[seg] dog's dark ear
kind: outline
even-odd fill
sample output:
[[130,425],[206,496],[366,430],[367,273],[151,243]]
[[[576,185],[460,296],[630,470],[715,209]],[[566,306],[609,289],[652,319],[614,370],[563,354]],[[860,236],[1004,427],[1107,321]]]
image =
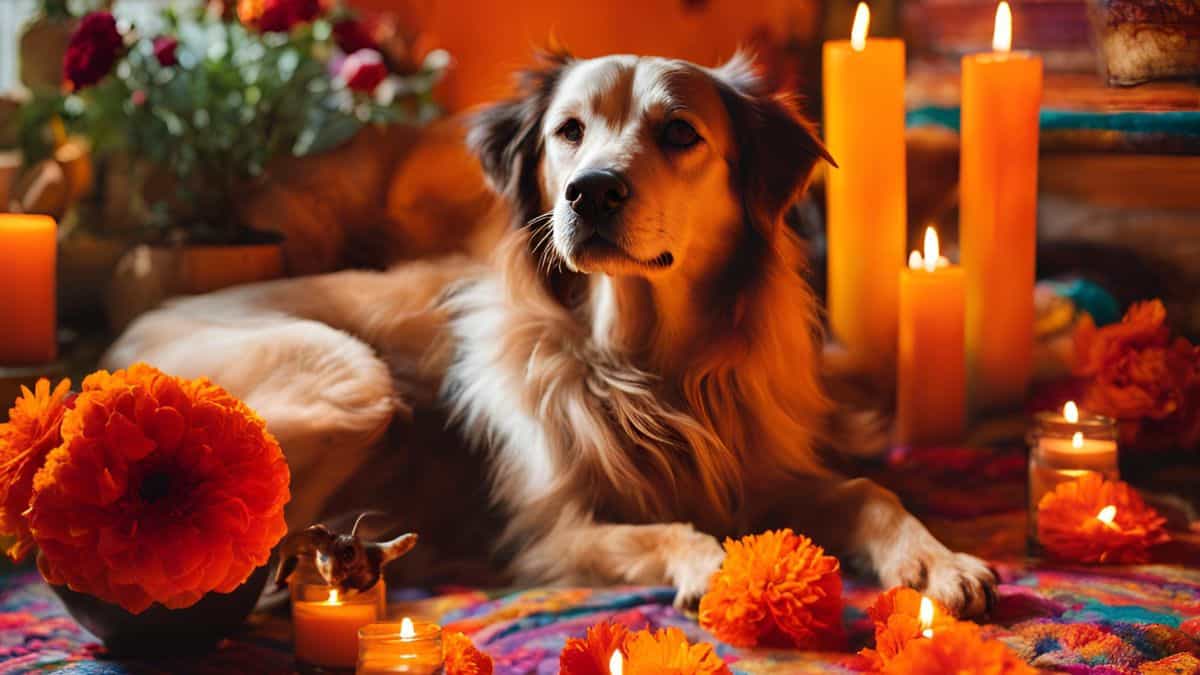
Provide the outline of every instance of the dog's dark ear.
[[718,79],[718,87],[728,112],[737,146],[736,172],[747,207],[756,221],[770,227],[779,222],[784,212],[804,191],[818,162],[823,159],[837,166],[816,133],[812,123],[801,114],[795,98],[790,96],[765,94],[746,57],[740,53],[728,63],[712,72]]
[[517,97],[485,107],[471,118],[467,139],[468,146],[477,155],[492,189],[510,201],[517,216],[525,223],[540,211],[540,188],[538,184],[538,166],[542,149],[541,128],[544,115],[563,71],[572,59],[565,51],[557,50],[539,55],[542,66],[519,73]]

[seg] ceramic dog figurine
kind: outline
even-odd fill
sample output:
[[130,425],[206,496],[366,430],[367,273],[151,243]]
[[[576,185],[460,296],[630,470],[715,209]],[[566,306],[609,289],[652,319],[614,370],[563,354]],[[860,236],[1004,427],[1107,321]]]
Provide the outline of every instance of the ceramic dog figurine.
[[287,537],[282,545],[280,565],[276,575],[276,588],[284,588],[297,567],[301,556],[312,555],[319,574],[331,586],[346,591],[364,591],[373,587],[380,577],[384,566],[408,553],[417,544],[418,536],[414,533],[407,533],[386,542],[363,541],[357,534],[359,524],[369,514],[365,513],[359,516],[349,534],[336,534],[323,524],[317,524]]

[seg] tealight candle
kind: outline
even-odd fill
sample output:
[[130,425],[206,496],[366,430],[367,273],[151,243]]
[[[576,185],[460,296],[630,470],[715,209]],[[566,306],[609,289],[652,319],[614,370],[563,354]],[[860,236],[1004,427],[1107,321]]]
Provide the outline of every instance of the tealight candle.
[[382,623],[365,626],[358,631],[358,657],[356,675],[388,675],[399,673],[418,675],[435,675],[443,672],[444,655],[440,627],[432,622],[415,621],[405,616],[400,623]]
[[1023,401],[1032,371],[1039,122],[1039,109],[1042,91],[1042,60],[1030,52],[1012,52],[1012,17],[1007,2],[1001,2],[997,10],[992,52],[965,56],[962,61],[960,216],[961,261],[967,274],[966,354],[972,408],[978,411],[1016,407]]
[[292,615],[296,660],[309,670],[332,669],[353,670],[358,659],[358,635],[361,628],[379,620],[383,583],[378,583],[367,591],[344,594],[337,589],[321,584],[292,581]]
[[1082,415],[1074,401],[1067,401],[1061,413],[1043,412],[1035,416],[1035,424],[1029,435],[1030,452],[1029,467],[1029,504],[1031,541],[1035,541],[1038,506],[1043,496],[1061,483],[1077,479],[1088,473],[1097,473],[1109,480],[1119,479],[1117,431],[1115,421],[1099,415]]
[[962,267],[950,264],[940,253],[936,231],[931,227],[926,230],[923,255],[913,250],[909,260],[909,269],[900,271],[899,346],[897,401],[897,440],[904,445],[924,445],[958,442],[964,434],[966,414],[966,381],[964,355],[965,276]]
[[933,638],[933,630],[932,628],[934,616],[934,607],[932,601],[927,596],[922,596],[919,608],[918,617],[922,637],[929,638]]
[[905,44],[897,38],[868,38],[869,11],[866,3],[859,3],[849,40],[830,40],[823,45],[824,132],[827,149],[841,168],[829,168],[827,184],[828,314],[831,331],[857,369],[869,372],[894,367],[897,336],[898,269],[902,266],[905,246],[906,190],[904,85],[905,81]]

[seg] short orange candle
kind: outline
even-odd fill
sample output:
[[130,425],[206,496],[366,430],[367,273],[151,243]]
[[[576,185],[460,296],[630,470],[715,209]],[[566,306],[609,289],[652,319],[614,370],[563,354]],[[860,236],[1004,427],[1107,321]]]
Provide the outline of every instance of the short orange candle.
[[46,216],[17,214],[0,214],[0,314],[5,328],[0,333],[0,365],[28,365],[48,363],[57,357],[55,288],[57,227],[54,220]]
[[[377,621],[380,616],[378,595],[373,589],[352,597],[342,598],[338,590],[325,587],[327,595],[324,599],[307,600],[294,594],[292,612],[295,654],[298,661],[315,666],[346,669],[354,668],[358,659],[358,630]],[[316,590],[323,587],[306,585],[307,589]]]
[[405,616],[399,624],[391,623],[372,624],[359,630],[359,653],[356,675],[393,675],[403,673],[409,675],[435,675],[443,671],[444,653],[440,626],[431,622],[415,621]]
[[1042,88],[1042,59],[1029,53],[1011,52],[1011,14],[1005,1],[997,11],[993,53],[965,56],[962,61],[960,224],[962,263],[967,275],[966,347],[971,404],[977,410],[1014,407],[1023,402],[1032,369],[1037,195],[1038,117]]
[[869,371],[893,365],[896,357],[897,274],[904,256],[906,215],[904,82],[905,78],[905,44],[899,39],[866,39],[869,13],[865,4],[860,2],[851,39],[825,42],[823,60],[824,133],[827,147],[839,166],[828,170],[827,194],[828,212],[828,312],[831,331],[855,367]]
[[965,275],[961,267],[949,263],[940,253],[936,232],[930,227],[925,234],[924,255],[914,250],[909,258],[909,268],[900,272],[898,393],[898,440],[903,445],[924,445],[961,440],[965,429],[966,407],[966,380],[964,351]]

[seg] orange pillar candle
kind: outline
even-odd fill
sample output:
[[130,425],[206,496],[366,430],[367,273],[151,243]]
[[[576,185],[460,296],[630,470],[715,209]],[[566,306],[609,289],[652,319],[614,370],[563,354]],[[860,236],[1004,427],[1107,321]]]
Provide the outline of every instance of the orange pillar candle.
[[940,256],[936,232],[930,227],[925,234],[924,255],[914,250],[909,258],[909,268],[900,272],[898,393],[898,441],[905,445],[922,445],[960,441],[964,433],[966,412],[966,381],[964,347],[965,288],[966,278],[963,269]]
[[965,56],[962,62],[960,229],[962,260],[967,276],[966,350],[972,407],[979,410],[1014,407],[1023,402],[1032,369],[1036,228],[1038,140],[1038,115],[1042,89],[1042,61],[1033,54],[1011,51],[1011,15],[1006,2],[999,3],[992,53]]
[[824,133],[827,147],[840,168],[829,168],[827,185],[828,219],[828,315],[833,336],[844,348],[851,362],[864,371],[892,365],[896,357],[898,274],[904,255],[906,214],[904,85],[905,44],[899,39],[866,39],[869,12],[865,3],[859,3],[851,39],[824,43],[823,59]]
[[358,631],[365,626],[376,622],[380,617],[379,593],[383,591],[380,584],[367,591],[343,598],[337,589],[318,585],[302,584],[302,589],[293,588],[292,615],[295,653],[297,660],[310,666],[346,669],[354,668],[358,659]]
[[399,624],[389,623],[373,624],[359,630],[359,655],[356,675],[392,675],[402,673],[410,675],[436,675],[443,672],[444,654],[440,626],[430,622],[416,621],[405,616]]
[[54,220],[48,216],[17,214],[0,214],[0,316],[5,327],[0,333],[0,365],[26,365],[49,363],[57,358],[55,289],[57,228]]

